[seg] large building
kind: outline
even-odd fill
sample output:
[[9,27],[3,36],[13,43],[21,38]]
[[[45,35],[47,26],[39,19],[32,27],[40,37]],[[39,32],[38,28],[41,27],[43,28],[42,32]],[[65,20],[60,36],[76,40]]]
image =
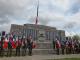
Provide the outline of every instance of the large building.
[[27,39],[30,35],[31,36],[33,40],[40,41],[52,41],[56,39],[57,36],[59,39],[60,40],[64,40],[65,38],[65,31],[63,30],[58,30],[54,27],[46,26],[42,25],[28,24],[20,25],[12,24],[11,26],[10,33],[13,33],[14,35],[21,36],[25,36]]

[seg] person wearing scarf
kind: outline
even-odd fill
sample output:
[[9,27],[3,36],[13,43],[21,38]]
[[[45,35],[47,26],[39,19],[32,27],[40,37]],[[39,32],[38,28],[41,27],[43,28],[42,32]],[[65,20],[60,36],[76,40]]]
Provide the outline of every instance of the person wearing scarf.
[[57,55],[59,55],[60,51],[59,53],[61,46],[61,44],[59,40],[57,38],[56,41],[56,50],[57,48],[56,52],[57,50]]
[[25,56],[26,54],[26,49],[27,43],[26,38],[23,38],[22,41],[22,56]]
[[16,42],[16,56],[20,56],[20,52],[21,44],[21,39],[19,37]]
[[[5,41],[4,39],[3,44],[4,54],[7,53],[8,49],[8,40],[5,36]],[[7,55],[6,54],[6,56],[7,56]]]
[[0,52],[2,53],[0,53],[2,57],[4,54],[3,43],[3,42],[5,39],[5,31],[2,31],[1,42],[1,51]]
[[29,51],[28,54],[30,56],[32,56],[32,52],[33,46],[32,48],[33,44],[33,41],[31,35],[27,40],[27,47]]
[[8,47],[8,56],[11,56],[12,54],[12,43],[13,39],[12,34],[9,38]]

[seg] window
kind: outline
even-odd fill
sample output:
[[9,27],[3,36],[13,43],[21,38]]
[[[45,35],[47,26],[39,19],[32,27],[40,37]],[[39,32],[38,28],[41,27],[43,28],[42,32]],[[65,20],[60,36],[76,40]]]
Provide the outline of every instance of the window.
[[31,29],[26,29],[26,37],[29,38],[29,36],[32,36],[32,39],[35,40],[37,39],[37,30]]
[[48,31],[46,31],[46,39],[49,40],[50,40],[50,32]]

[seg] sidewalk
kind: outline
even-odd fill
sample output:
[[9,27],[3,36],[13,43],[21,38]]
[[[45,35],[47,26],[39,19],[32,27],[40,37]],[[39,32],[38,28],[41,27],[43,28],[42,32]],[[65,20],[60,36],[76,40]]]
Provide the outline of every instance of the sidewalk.
[[72,55],[39,55],[27,56],[14,57],[3,57],[1,58],[0,56],[0,60],[41,60],[50,59],[54,59],[67,58],[80,58],[80,54],[76,54]]

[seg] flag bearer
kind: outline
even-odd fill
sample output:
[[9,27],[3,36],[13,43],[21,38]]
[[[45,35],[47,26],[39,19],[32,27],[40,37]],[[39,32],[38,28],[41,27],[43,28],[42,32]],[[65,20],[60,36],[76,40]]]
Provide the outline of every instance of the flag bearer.
[[4,54],[3,55],[4,51],[3,46],[3,42],[5,39],[5,31],[2,32],[1,41],[1,49],[0,53],[2,57]]
[[20,56],[20,52],[21,44],[21,39],[19,37],[16,43],[17,44],[16,49],[16,56]]
[[8,56],[11,56],[12,54],[12,43],[13,39],[12,34],[9,38],[8,47]]
[[25,56],[26,54],[26,52],[27,42],[25,38],[23,38],[22,41],[22,56]]
[[57,50],[57,55],[59,55],[60,54],[60,50],[61,46],[60,42],[57,38],[56,40],[56,50],[57,48],[56,52]]
[[28,55],[31,56],[32,56],[32,48],[33,42],[31,37],[31,35],[29,39],[27,39],[27,47],[29,50]]
[[64,56],[65,46],[65,41],[61,41],[61,47],[62,53]]

